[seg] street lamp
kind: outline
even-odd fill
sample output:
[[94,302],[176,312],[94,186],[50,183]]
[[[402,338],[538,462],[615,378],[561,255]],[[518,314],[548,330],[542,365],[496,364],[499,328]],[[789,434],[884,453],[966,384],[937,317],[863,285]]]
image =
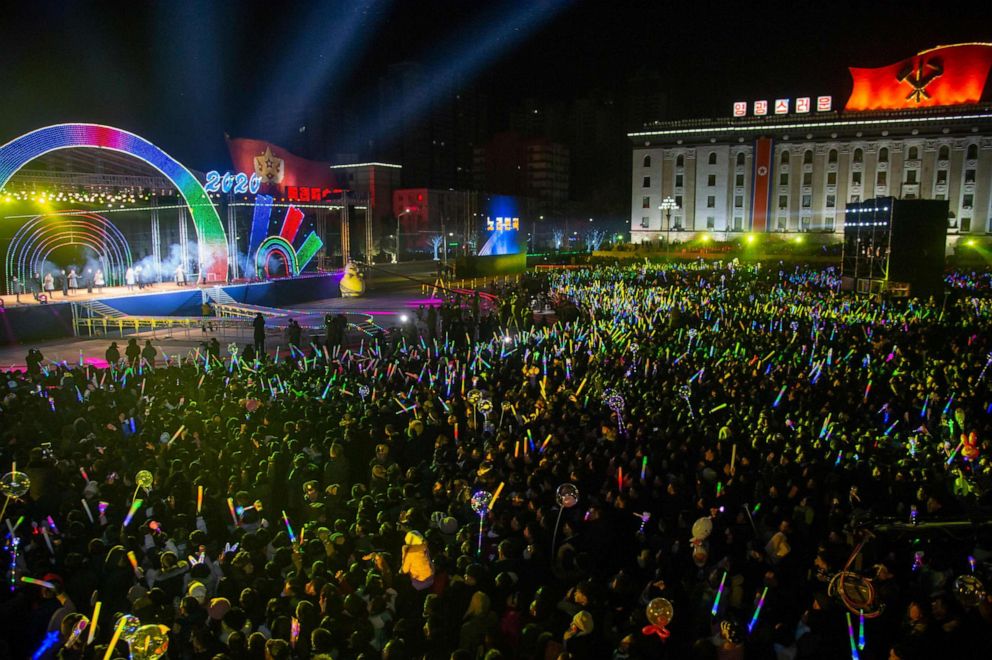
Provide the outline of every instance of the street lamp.
[[671,241],[670,237],[671,231],[671,214],[673,210],[678,210],[679,206],[671,196],[668,196],[663,199],[659,209],[666,213],[667,229],[667,245],[670,257],[671,251]]

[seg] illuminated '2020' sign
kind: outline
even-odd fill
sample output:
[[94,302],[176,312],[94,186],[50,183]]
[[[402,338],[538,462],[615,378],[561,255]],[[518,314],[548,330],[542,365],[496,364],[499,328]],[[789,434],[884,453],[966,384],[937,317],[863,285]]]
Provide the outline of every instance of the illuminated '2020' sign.
[[255,194],[260,190],[261,177],[254,173],[250,175],[241,172],[235,173],[227,172],[222,174],[217,171],[206,172],[206,180],[203,187],[208,193],[216,192],[242,194],[246,193]]

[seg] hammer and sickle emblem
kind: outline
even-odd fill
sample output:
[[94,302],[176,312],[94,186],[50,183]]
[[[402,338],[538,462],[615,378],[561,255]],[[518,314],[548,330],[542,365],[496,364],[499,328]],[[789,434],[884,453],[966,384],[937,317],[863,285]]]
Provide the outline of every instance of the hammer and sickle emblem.
[[912,87],[912,91],[904,98],[907,100],[912,100],[919,104],[923,99],[929,99],[930,95],[926,90],[927,86],[935,79],[943,74],[944,70],[943,61],[939,58],[935,57],[928,60],[921,57],[916,64],[912,60],[907,61],[896,76],[899,82],[906,82]]

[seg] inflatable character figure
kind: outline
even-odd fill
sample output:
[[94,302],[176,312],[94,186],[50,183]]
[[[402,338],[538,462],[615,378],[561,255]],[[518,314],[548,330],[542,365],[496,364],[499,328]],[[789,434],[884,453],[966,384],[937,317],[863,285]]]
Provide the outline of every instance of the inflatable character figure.
[[340,292],[342,297],[361,297],[365,292],[365,284],[364,279],[357,266],[354,262],[349,262],[344,269],[344,274],[340,284]]

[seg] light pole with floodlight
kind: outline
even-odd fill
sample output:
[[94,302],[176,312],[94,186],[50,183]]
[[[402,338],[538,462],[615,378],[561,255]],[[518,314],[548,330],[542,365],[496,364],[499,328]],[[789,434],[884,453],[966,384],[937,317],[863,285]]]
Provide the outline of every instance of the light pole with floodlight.
[[671,213],[675,210],[679,210],[679,207],[675,200],[670,196],[666,196],[663,200],[659,209],[666,213],[667,231],[667,246],[670,259],[671,251]]

